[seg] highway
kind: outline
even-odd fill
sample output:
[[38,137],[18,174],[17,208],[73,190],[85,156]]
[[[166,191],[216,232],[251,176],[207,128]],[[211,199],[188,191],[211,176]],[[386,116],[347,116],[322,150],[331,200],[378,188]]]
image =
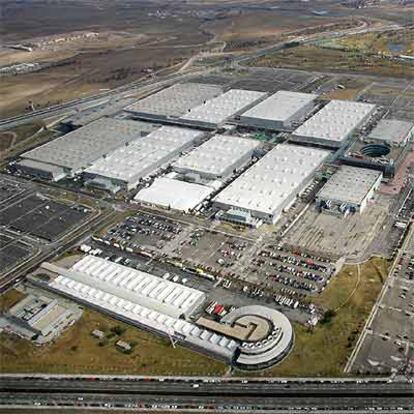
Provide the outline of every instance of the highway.
[[[222,60],[207,64],[203,64],[203,67],[191,66],[183,71],[179,68],[176,72],[165,75],[156,74],[158,81],[154,77],[148,78],[142,78],[121,86],[82,98],[76,99],[31,112],[15,116],[5,119],[0,119],[0,130],[13,128],[34,119],[38,119],[67,114],[74,111],[78,112],[94,106],[101,105],[115,97],[119,98],[124,97],[133,92],[138,92],[142,94],[147,94],[155,91],[161,88],[185,79],[213,71],[227,65],[229,63],[224,56]],[[359,22],[359,26],[337,31],[329,31],[303,36],[299,36],[286,42],[281,42],[274,45],[235,57],[231,62],[232,65],[246,63],[247,61],[271,54],[283,49],[288,45],[293,43],[304,44],[326,38],[335,38],[353,34],[360,34],[373,31],[398,30],[401,27],[397,24],[371,27],[363,20]]]
[[96,408],[127,410],[145,409],[154,411],[165,410],[179,411],[186,410],[205,412],[212,411],[230,412],[244,410],[258,412],[283,412],[294,409],[300,411],[306,408],[313,411],[336,412],[358,411],[365,412],[369,409],[379,409],[383,412],[404,411],[408,412],[414,408],[413,401],[414,395],[413,384],[406,382],[390,382],[386,379],[363,380],[365,379],[262,379],[228,378],[164,377],[53,376],[42,375],[11,375],[5,374],[0,377],[1,412],[2,407],[11,411],[31,406],[35,408],[60,408],[65,407],[77,410]]

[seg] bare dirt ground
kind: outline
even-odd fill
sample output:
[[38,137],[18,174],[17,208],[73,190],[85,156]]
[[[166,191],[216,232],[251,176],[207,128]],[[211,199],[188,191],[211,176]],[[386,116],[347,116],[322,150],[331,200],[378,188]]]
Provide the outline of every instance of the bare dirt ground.
[[[186,62],[192,56],[202,51],[216,50],[218,46],[225,47],[224,51],[236,52],[272,44],[289,32],[347,21],[350,11],[333,0],[311,1],[307,2],[297,1],[201,1],[193,0],[185,3],[162,0],[151,2],[140,0],[93,0],[87,1],[73,0],[69,2],[38,0],[34,2],[16,2],[9,0],[0,0],[2,10],[0,30],[3,45],[0,49],[0,67],[20,63],[40,63],[46,67],[36,72],[1,77],[0,82],[3,98],[0,104],[0,114],[4,117],[24,111],[30,99],[39,107],[97,92],[101,89],[114,87],[142,77],[150,70],[155,70]],[[389,8],[383,9],[376,8],[371,11],[378,18],[403,19],[404,12]],[[7,48],[11,44],[42,44],[29,52]],[[96,36],[75,38],[79,34],[93,32]],[[327,10],[326,16],[316,15],[314,10]],[[365,15],[366,11],[352,11],[353,16]],[[65,39],[56,43],[52,39]]]

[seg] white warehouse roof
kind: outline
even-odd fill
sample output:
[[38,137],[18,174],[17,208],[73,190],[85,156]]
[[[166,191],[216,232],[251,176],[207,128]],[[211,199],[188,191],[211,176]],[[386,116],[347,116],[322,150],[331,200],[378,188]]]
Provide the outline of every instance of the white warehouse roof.
[[214,136],[203,144],[184,156],[179,158],[173,165],[173,168],[178,171],[183,171],[199,173],[201,175],[220,177],[236,168],[250,157],[255,149],[261,145],[256,140],[227,135],[218,135]]
[[[64,269],[48,263],[43,263],[42,267],[59,275],[49,283],[50,288],[57,290],[77,300],[91,304],[128,320],[140,326],[164,335],[179,337],[186,345],[199,348],[208,353],[212,353],[226,359],[231,360],[239,345],[237,341],[227,337],[202,328],[176,316],[182,312],[183,305],[194,299],[201,303],[205,296],[202,292],[182,286],[130,268],[114,264],[92,256],[87,256],[80,261],[82,270],[89,269],[88,275],[82,272]],[[102,262],[112,265],[110,269],[106,268]]]
[[324,140],[338,142],[340,143],[352,133],[354,129],[358,127],[375,108],[375,104],[370,104],[350,101],[332,100],[313,116],[293,132],[294,136],[309,138],[314,138],[318,140]]
[[86,170],[86,172],[93,175],[97,175],[126,182],[131,186],[135,186],[138,182],[140,178],[153,172],[164,163],[168,161],[184,149],[193,144],[195,140],[202,136],[203,132],[186,128],[181,128],[168,126],[164,126],[156,130],[148,135],[125,146],[115,151],[103,159],[99,160]]
[[273,215],[283,208],[285,201],[297,192],[303,182],[308,178],[311,173],[317,169],[330,152],[323,150],[280,143],[215,197],[214,202],[250,211]]
[[251,118],[268,120],[284,122],[295,116],[300,111],[315,100],[319,95],[305,93],[286,91],[280,90],[244,113],[241,117],[242,121],[245,118]]
[[215,190],[213,188],[198,184],[186,182],[164,177],[160,177],[155,179],[151,186],[149,188],[145,188],[139,191],[133,200],[140,202],[157,205],[164,207],[187,212],[195,208],[207,197]]
[[370,134],[368,138],[382,141],[397,145],[404,145],[409,138],[414,135],[414,123],[395,119],[382,119],[373,130]]
[[356,205],[360,205],[372,189],[382,177],[382,173],[379,171],[369,169],[352,167],[350,166],[341,166],[339,170],[334,173],[319,192],[317,198],[325,200],[332,200],[338,202],[351,203]]
[[154,130],[155,126],[149,123],[127,120],[123,120],[104,117],[83,127],[68,133],[43,145],[38,147],[23,154],[22,157],[50,164],[64,167],[76,171],[85,168],[104,155]]
[[51,270],[75,282],[80,282],[94,288],[98,288],[114,295],[121,299],[129,300],[153,310],[161,312],[173,317],[179,317],[184,314],[188,316],[197,308],[200,306],[205,299],[205,293],[161,278],[138,270],[111,262],[97,257],[87,255],[73,265],[71,269],[57,268],[53,265],[49,264],[43,264]]
[[191,109],[214,97],[218,96],[223,92],[220,86],[195,83],[185,83],[183,84],[176,84],[161,91],[147,97],[127,107],[126,111],[140,114],[158,116],[169,116],[178,117],[183,115]]
[[263,92],[237,89],[232,89],[221,95],[208,101],[201,105],[196,107],[180,118],[186,121],[198,122],[213,125],[219,125],[231,117],[246,109],[260,99],[267,95]]

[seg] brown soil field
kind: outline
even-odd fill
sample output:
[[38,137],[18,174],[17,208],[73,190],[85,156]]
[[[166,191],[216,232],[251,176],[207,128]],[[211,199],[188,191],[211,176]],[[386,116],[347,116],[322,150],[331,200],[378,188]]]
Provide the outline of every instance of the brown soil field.
[[[92,39],[70,40],[35,49],[31,52],[16,51],[4,47],[0,48],[0,66],[23,62],[35,62],[52,65],[37,72],[0,78],[0,87],[3,93],[3,98],[0,104],[0,112],[3,118],[23,111],[31,99],[38,107],[94,93],[103,88],[110,88],[143,77],[148,69],[161,69],[184,61],[201,50],[210,50],[216,45],[226,42],[228,51],[238,51],[260,47],[276,42],[286,32],[343,21],[349,17],[349,10],[332,0],[303,2],[298,0],[290,1],[194,1],[182,3],[160,0],[151,3],[143,0],[92,0],[88,1],[72,0],[67,2],[40,0],[33,2],[16,2],[9,0],[0,0],[2,8],[2,22],[0,32],[4,45],[42,41],[61,36],[66,37],[79,32],[93,32],[99,34]],[[318,16],[313,13],[314,8],[328,10],[328,16]],[[364,11],[353,11],[354,16],[364,15]],[[381,10],[374,9],[376,14],[381,15]]]
[[361,52],[350,52],[319,47],[314,45],[307,45],[284,50],[279,52],[256,60],[251,62],[251,66],[256,66],[290,68],[300,68],[304,70],[315,70],[323,72],[334,72],[343,73],[350,72],[395,77],[412,78],[412,66],[411,62],[393,60],[376,54],[368,54]]

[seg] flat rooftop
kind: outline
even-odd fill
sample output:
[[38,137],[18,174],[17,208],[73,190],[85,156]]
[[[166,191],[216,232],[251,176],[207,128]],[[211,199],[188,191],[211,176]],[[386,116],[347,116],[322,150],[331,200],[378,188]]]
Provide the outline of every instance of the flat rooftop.
[[183,115],[193,108],[212,98],[216,97],[222,93],[222,88],[216,85],[196,83],[185,83],[181,84],[176,84],[151,95],[125,108],[126,111],[143,114],[172,117],[179,117]]
[[260,143],[256,140],[227,135],[217,134],[203,144],[184,156],[179,158],[172,166],[177,170],[185,170],[206,175],[222,176],[227,170],[237,167],[241,161],[251,154],[254,150],[260,146]]
[[112,263],[92,256],[86,256],[71,269],[62,268],[48,263],[43,263],[41,268],[58,276],[48,283],[50,289],[56,290],[73,299],[97,307],[111,315],[116,315],[138,326],[166,336],[174,336],[193,348],[200,349],[210,354],[216,354],[222,358],[231,360],[239,345],[237,341],[215,333],[179,317],[184,313],[189,314],[205,300],[205,294],[200,291],[130,268]]
[[189,314],[205,300],[205,293],[161,278],[139,270],[121,265],[93,256],[86,255],[69,269],[61,268],[45,262],[42,267],[59,275],[52,283],[68,285],[68,287],[77,282],[85,284],[93,288],[98,288],[126,300],[132,301],[153,310],[160,311],[173,317],[178,317],[182,314]]
[[294,193],[298,191],[301,184],[312,172],[316,170],[330,153],[329,151],[307,147],[303,147],[280,143],[215,197],[214,201],[238,208],[272,214]]
[[180,118],[189,121],[198,122],[196,121],[212,124],[220,124],[235,115],[248,108],[257,101],[267,95],[263,92],[238,89],[232,89],[215,98],[208,100],[203,104],[194,108],[185,115]]
[[211,194],[214,190],[213,188],[198,184],[186,182],[164,177],[156,178],[150,187],[140,190],[134,198],[135,201],[157,205],[166,208],[188,212],[198,206],[203,200]]
[[375,105],[371,104],[350,101],[332,100],[319,111],[299,127],[293,132],[293,136],[313,138],[320,140],[324,140],[338,142],[342,141],[354,131],[375,108]]
[[186,128],[181,128],[168,126],[164,126],[154,131],[148,135],[132,142],[128,145],[116,150],[104,158],[100,159],[85,171],[88,173],[106,177],[133,184],[137,182],[141,177],[151,173],[159,167],[162,163],[166,162],[182,150],[193,144],[195,140],[203,135],[203,132]]
[[382,119],[372,131],[367,138],[378,140],[399,144],[403,144],[407,138],[410,133],[413,133],[414,123],[410,122],[393,119]]
[[374,185],[382,175],[382,173],[378,171],[369,169],[359,168],[348,166],[341,166],[339,170],[334,173],[319,192],[317,197],[326,200],[332,200],[338,202],[350,203],[360,205]]
[[287,121],[306,106],[313,102],[319,95],[305,93],[286,91],[278,91],[255,106],[244,113],[241,118],[251,118],[276,121],[281,121],[279,122]]
[[156,128],[153,124],[129,120],[122,120],[110,118],[102,118],[83,127],[68,133],[62,136],[23,154],[22,158],[30,159],[40,162],[67,168],[76,171],[83,169],[90,165],[98,159],[119,147],[125,146],[125,144],[134,140],[152,131]]

